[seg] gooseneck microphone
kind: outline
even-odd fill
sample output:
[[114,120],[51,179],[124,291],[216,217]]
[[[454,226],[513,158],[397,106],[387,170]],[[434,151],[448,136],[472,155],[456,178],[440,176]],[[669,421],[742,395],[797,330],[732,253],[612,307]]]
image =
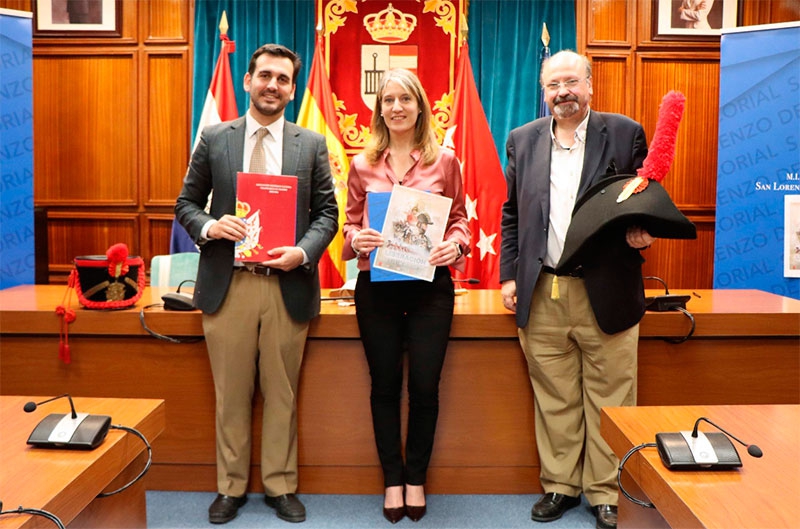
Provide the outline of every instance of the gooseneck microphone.
[[452,278],[453,282],[461,282],[471,284],[479,284],[480,280],[476,278],[466,278],[462,279],[456,278]]
[[37,406],[56,400],[62,398],[66,397],[69,401],[71,409],[71,419],[77,419],[77,414],[75,409],[74,404],[69,394],[64,394],[59,396],[48,399],[38,403],[31,402],[27,402],[24,406],[24,410],[26,413],[30,413],[37,409]]
[[750,444],[749,445],[736,437],[721,427],[704,417],[699,417],[695,423],[691,435],[694,439],[698,437],[698,428],[700,421],[705,421],[718,429],[728,436],[747,448],[747,451],[752,457],[759,458],[763,456],[763,452],[758,446]]
[[28,438],[27,444],[37,447],[50,448],[82,449],[89,450],[96,448],[105,438],[110,426],[111,417],[103,415],[91,415],[87,413],[77,413],[72,398],[68,393],[38,403],[30,402],[26,403],[23,408],[26,413],[31,413],[40,405],[66,397],[70,402],[71,413],[67,414],[51,413],[39,422]]

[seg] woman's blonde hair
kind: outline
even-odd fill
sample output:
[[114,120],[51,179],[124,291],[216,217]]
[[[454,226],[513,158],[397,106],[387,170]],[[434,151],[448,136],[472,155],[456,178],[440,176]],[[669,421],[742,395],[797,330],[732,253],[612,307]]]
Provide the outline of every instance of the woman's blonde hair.
[[389,130],[384,121],[381,112],[383,95],[388,83],[394,82],[398,84],[416,99],[420,110],[416,120],[413,148],[420,151],[423,165],[428,165],[434,162],[438,154],[439,147],[434,133],[431,126],[432,112],[427,96],[417,76],[413,73],[405,69],[398,68],[385,71],[380,82],[371,122],[371,137],[363,153],[370,164],[376,164],[389,144]]

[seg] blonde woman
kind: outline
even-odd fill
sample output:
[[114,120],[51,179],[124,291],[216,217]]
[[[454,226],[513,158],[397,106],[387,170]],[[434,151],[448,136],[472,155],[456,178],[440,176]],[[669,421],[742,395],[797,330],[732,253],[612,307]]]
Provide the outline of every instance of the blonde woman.
[[[392,524],[407,516],[416,522],[426,514],[425,485],[438,414],[438,387],[448,342],[454,307],[454,290],[449,267],[462,268],[470,239],[459,163],[453,152],[439,147],[431,127],[431,107],[418,78],[409,70],[393,69],[385,72],[380,84],[371,122],[372,136],[365,150],[354,158],[350,167],[343,259],[357,258],[359,273],[355,293],[356,315],[372,381],[370,399],[376,444],[384,476],[385,495],[383,514]],[[368,226],[365,209],[367,192],[390,192],[394,185],[402,185],[453,198],[443,242],[431,248],[429,263],[437,268],[432,282],[419,280],[371,282],[369,254],[384,243],[380,232]],[[404,353],[408,356],[408,374],[409,412],[405,456],[402,452],[400,408]]]

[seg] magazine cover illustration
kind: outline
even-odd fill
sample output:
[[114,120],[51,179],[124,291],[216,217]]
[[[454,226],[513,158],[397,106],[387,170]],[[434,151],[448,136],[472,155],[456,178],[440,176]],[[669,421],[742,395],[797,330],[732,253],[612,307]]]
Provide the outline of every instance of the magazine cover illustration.
[[[388,207],[391,196],[391,192],[369,192],[367,195],[366,206],[369,223],[369,227],[379,230],[383,228]],[[371,272],[370,277],[370,282],[399,281],[407,281],[416,279],[405,275],[375,267],[375,258],[378,251],[374,251],[369,254]]]
[[436,268],[428,263],[431,251],[437,245],[443,241],[453,199],[402,186],[394,185],[387,209],[382,231],[382,235],[385,241],[384,245],[377,249],[374,262],[374,268],[390,271],[431,282]]

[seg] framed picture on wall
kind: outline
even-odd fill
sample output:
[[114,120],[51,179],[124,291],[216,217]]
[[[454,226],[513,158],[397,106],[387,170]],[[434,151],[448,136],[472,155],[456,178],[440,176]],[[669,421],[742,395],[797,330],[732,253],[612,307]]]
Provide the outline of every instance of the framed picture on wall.
[[33,26],[33,37],[121,37],[121,0],[33,0],[34,21]]
[[653,40],[704,40],[708,37],[719,36],[722,28],[737,27],[739,19],[739,0],[653,0],[654,27]]
[[[785,216],[784,225],[784,277],[789,277],[800,278],[800,195],[784,195]],[[791,173],[796,177],[798,173]]]

